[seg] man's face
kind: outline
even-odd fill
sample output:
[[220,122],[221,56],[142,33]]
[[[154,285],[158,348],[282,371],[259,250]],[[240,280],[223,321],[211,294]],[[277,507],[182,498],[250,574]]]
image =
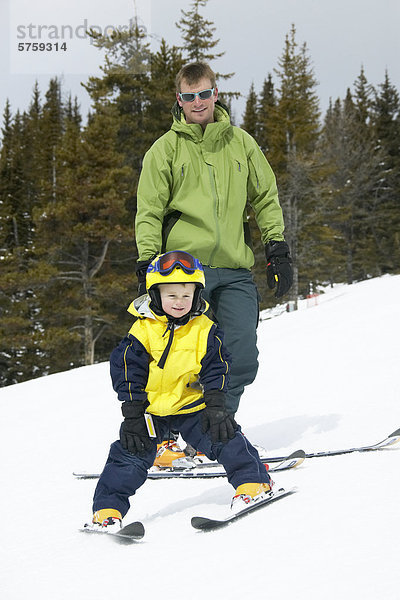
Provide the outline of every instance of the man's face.
[[[200,124],[204,130],[208,123],[214,122],[214,108],[218,95],[218,91],[216,87],[210,98],[203,100],[202,101],[198,95],[192,102],[183,102],[177,93],[177,98],[179,105],[182,107],[187,124]],[[183,78],[181,85],[181,93],[193,93],[200,92],[204,90],[212,88],[211,81],[207,78],[202,78],[196,83],[190,86]]]

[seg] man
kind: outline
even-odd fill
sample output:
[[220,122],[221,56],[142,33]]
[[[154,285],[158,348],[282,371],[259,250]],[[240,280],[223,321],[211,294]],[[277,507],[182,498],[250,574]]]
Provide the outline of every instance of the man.
[[205,63],[193,63],[182,67],[176,78],[176,102],[173,108],[173,122],[170,130],[155,142],[145,155],[137,195],[136,238],[139,255],[137,266],[140,294],[145,292],[144,286],[146,270],[153,257],[162,252],[174,250],[184,250],[196,256],[204,265],[206,284],[204,295],[225,335],[225,344],[232,357],[231,378],[227,394],[226,407],[231,414],[236,413],[244,387],[254,380],[258,367],[258,352],[256,344],[256,329],[258,321],[258,293],[250,271],[255,260],[250,245],[246,206],[248,200],[252,207],[266,248],[268,285],[271,289],[276,285],[276,298],[288,292],[292,282],[292,273],[289,249],[283,237],[284,224],[274,175],[270,166],[254,139],[242,129],[232,126],[226,108],[219,102],[215,74]]

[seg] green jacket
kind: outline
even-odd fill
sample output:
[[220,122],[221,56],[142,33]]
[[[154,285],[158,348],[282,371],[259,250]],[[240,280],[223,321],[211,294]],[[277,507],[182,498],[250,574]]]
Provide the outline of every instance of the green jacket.
[[218,102],[215,107],[215,122],[207,125],[204,132],[199,124],[187,124],[183,114],[175,108],[173,123],[170,130],[156,141],[145,155],[137,193],[136,240],[140,260],[146,260],[158,253],[177,249],[186,251],[197,257],[204,265],[229,268],[249,268],[255,263],[248,232],[246,204],[248,200],[254,211],[264,244],[271,240],[283,241],[283,220],[274,174],[268,162],[254,139],[242,129],[231,125],[227,111]]

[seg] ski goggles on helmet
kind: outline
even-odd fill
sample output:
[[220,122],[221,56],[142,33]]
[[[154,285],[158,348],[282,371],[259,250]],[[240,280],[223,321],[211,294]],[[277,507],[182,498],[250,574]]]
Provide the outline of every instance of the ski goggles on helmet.
[[210,89],[206,89],[196,93],[188,92],[184,93],[180,93],[178,94],[182,102],[192,102],[195,100],[196,96],[198,96],[200,100],[204,100],[209,99],[214,93],[214,89],[216,88],[212,88]]
[[186,274],[192,274],[197,270],[203,271],[203,267],[200,261],[187,252],[181,251],[171,251],[162,255],[150,265],[149,264],[148,272],[158,272],[162,275],[169,275],[178,265]]

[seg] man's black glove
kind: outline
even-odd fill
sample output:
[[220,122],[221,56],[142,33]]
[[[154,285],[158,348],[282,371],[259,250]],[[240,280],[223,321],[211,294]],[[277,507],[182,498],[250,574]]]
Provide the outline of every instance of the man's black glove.
[[204,392],[204,401],[206,405],[205,409],[202,412],[202,432],[205,433],[209,430],[212,442],[220,442],[225,443],[234,437],[237,425],[232,415],[228,413],[225,407],[225,393],[219,390],[212,390]]
[[122,413],[125,418],[120,429],[120,440],[123,448],[132,454],[144,454],[152,449],[152,442],[149,436],[144,416],[147,401],[142,402],[138,401],[127,401],[122,403]]
[[267,283],[269,288],[272,289],[277,286],[275,297],[279,298],[288,292],[292,285],[293,281],[292,261],[288,244],[283,241],[271,241],[265,246],[265,250],[267,261]]
[[136,266],[136,273],[138,281],[138,297],[146,293],[146,277],[147,269],[150,264],[156,255],[153,256],[153,257],[147,260],[141,261],[137,261]]

